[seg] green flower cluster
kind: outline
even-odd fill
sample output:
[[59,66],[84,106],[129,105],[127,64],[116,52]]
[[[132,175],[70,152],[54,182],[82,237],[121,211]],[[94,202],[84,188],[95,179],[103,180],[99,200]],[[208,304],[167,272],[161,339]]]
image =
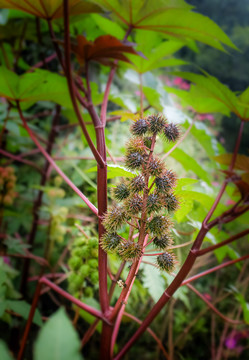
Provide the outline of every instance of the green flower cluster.
[[69,288],[69,292],[73,294],[76,298],[80,299],[82,297],[93,297],[94,287],[97,286],[99,277],[98,272],[98,239],[94,237],[88,239],[84,237],[79,237],[74,240],[71,249],[71,257],[69,258],[68,265],[71,272],[68,278]]
[[[176,176],[171,170],[167,169],[164,162],[154,155],[154,147],[158,135],[162,135],[164,140],[171,142],[175,141],[179,138],[180,134],[178,127],[174,124],[169,124],[164,116],[160,115],[153,115],[137,120],[131,127],[131,132],[133,136],[126,145],[125,166],[128,168],[137,172],[137,176],[126,180],[117,185],[113,192],[114,199],[121,204],[114,204],[105,215],[103,221],[106,231],[101,240],[102,248],[107,252],[116,252],[124,261],[133,261],[143,255],[143,246],[141,236],[136,237],[136,240],[130,238],[126,240],[118,234],[125,223],[133,224],[139,233],[143,232],[143,237],[148,234],[155,247],[164,250],[168,248],[172,245],[171,229],[172,225],[169,215],[178,208],[179,202],[173,192],[176,181]],[[175,261],[174,253],[166,252],[157,257],[157,263],[160,268],[167,271],[172,271]]]

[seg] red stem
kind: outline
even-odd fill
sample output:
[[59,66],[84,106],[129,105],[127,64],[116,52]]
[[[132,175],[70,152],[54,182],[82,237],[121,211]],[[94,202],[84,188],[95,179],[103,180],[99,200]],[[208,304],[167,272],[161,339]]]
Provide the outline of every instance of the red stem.
[[98,215],[98,210],[88,199],[72,182],[56,164],[54,161],[40,144],[38,140],[36,138],[34,134],[28,126],[26,120],[23,115],[20,107],[18,101],[17,103],[17,107],[20,117],[22,120],[24,127],[27,131],[29,135],[40,151],[45,157],[51,165],[64,180],[71,188],[86,204],[93,212],[96,215]]
[[[155,333],[148,327],[147,329],[148,333],[152,336],[157,343],[159,347],[163,353],[166,359],[169,360],[169,356],[164,347],[161,341]],[[133,320],[139,324],[143,323],[142,322],[142,321],[133,315],[126,312],[124,312],[124,316],[125,316]]]
[[225,321],[231,324],[236,325],[242,324],[243,322],[238,320],[234,320],[229,318],[225,316],[218,310],[216,308],[212,303],[207,300],[205,296],[200,293],[195,287],[189,284],[187,284],[188,288],[190,288],[197,296],[201,298],[214,313]]
[[86,139],[91,150],[99,166],[103,168],[105,166],[105,162],[102,157],[99,153],[92,141],[82,117],[77,102],[75,92],[75,85],[72,76],[71,64],[70,53],[70,42],[69,19],[69,11],[68,0],[64,0],[64,39],[65,61],[65,73],[67,80],[69,90],[74,110],[79,122]]
[[28,160],[22,159],[19,155],[15,155],[8,152],[4,150],[0,149],[0,154],[1,154],[16,161],[18,161],[28,165],[34,168],[40,172],[41,174],[42,172],[42,170],[33,162]]
[[[227,181],[225,180],[217,196],[215,201],[207,215],[203,223],[204,227],[205,227],[213,214],[223,194],[225,190],[227,185]],[[241,140],[244,127],[244,121],[241,121],[241,122],[237,139],[234,150],[232,159],[228,170],[231,171],[233,170],[238,152]]]
[[240,238],[245,236],[245,235],[249,234],[249,229],[247,229],[242,232],[235,235],[219,243],[208,247],[204,249],[200,250],[197,252],[197,256],[201,256],[206,254],[210,252],[228,244]]
[[236,263],[244,260],[248,258],[249,258],[249,254],[244,256],[243,256],[237,259],[228,261],[217,266],[209,269],[191,277],[187,279],[182,282],[181,286],[185,285],[197,279],[207,275],[211,273],[226,267],[232,265]]

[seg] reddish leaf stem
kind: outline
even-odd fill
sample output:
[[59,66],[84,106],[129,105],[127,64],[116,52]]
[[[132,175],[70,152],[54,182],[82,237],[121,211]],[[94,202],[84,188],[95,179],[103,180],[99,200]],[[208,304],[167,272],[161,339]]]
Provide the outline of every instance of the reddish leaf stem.
[[69,11],[68,0],[64,0],[64,40],[65,62],[65,73],[67,80],[69,90],[74,110],[79,122],[86,139],[91,150],[97,162],[102,169],[105,165],[105,162],[93,143],[88,132],[77,103],[75,91],[75,84],[72,77],[71,63],[70,54],[70,42],[69,19]]
[[42,173],[42,169],[41,169],[33,162],[28,160],[22,159],[19,155],[15,155],[8,152],[2,149],[0,149],[0,154],[1,154],[7,157],[16,161],[18,161],[30,166],[34,168],[40,172],[41,173]]
[[249,234],[249,229],[243,231],[242,232],[235,235],[231,237],[226,240],[222,241],[219,243],[208,247],[204,249],[200,250],[197,252],[197,256],[201,256],[206,254],[210,252],[228,244],[240,238],[245,236],[245,235]]
[[218,310],[217,309],[211,302],[207,300],[207,298],[203,295],[193,286],[189,284],[187,284],[187,287],[191,289],[197,296],[201,298],[214,313],[226,322],[227,322],[234,325],[239,325],[243,323],[242,321],[236,320],[231,319],[225,316]]
[[17,101],[17,106],[20,117],[22,120],[24,127],[35,144],[51,165],[64,180],[71,188],[86,204],[92,211],[95,215],[98,215],[98,210],[88,199],[72,182],[56,164],[52,158],[51,157],[40,144],[38,140],[36,138],[34,134],[31,130],[27,124],[26,120],[23,115],[20,107],[18,102]]
[[244,256],[243,256],[237,259],[228,261],[219,265],[202,272],[187,279],[182,282],[181,286],[185,285],[191,282],[196,280],[197,279],[207,275],[211,273],[224,268],[228,266],[232,265],[236,263],[244,260],[248,258],[249,258],[249,254]]
[[[223,194],[225,190],[227,185],[227,181],[225,180],[223,183],[221,188],[217,196],[215,201],[207,215],[203,223],[204,227],[205,227],[213,214]],[[229,171],[232,171],[234,167],[240,144],[244,127],[244,121],[241,121],[240,127],[235,146],[232,159],[229,167]]]

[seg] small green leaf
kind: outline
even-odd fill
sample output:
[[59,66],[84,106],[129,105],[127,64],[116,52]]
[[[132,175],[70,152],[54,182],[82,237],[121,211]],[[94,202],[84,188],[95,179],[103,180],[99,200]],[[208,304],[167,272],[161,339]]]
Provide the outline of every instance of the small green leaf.
[[13,360],[13,357],[11,356],[9,351],[6,345],[3,340],[0,340],[0,350],[1,360]]
[[205,181],[209,184],[210,184],[210,178],[206,171],[205,171],[201,165],[199,165],[195,159],[186,153],[186,152],[179,148],[176,148],[171,154],[172,157],[180,163],[181,163],[185,170],[190,170],[194,172],[199,178]]
[[[31,306],[25,301],[21,300],[8,300],[7,303],[7,308],[17,313],[23,317],[24,319],[28,319],[29,314]],[[36,309],[33,321],[36,325],[41,326],[43,325],[42,320],[40,313],[38,309]]]
[[244,320],[248,325],[249,323],[249,303],[247,303],[244,297],[241,293],[238,293],[237,292],[236,297],[239,301],[241,305],[243,310],[243,314]]
[[38,336],[38,340],[35,344],[34,352],[35,356],[34,355],[35,360],[70,360],[68,359],[76,360],[80,360],[83,358],[79,352],[80,348],[80,341],[78,336],[75,330],[67,316],[64,309],[60,308],[46,323],[41,330]]
[[155,302],[159,299],[165,289],[165,282],[160,272],[160,270],[148,264],[144,264],[140,267],[143,269],[143,275],[144,273],[143,280],[143,284],[145,288],[147,288],[151,296]]

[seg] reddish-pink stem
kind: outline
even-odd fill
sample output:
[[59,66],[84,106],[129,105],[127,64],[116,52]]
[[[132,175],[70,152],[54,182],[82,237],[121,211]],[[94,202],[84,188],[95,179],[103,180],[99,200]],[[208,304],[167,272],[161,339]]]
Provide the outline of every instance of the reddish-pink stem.
[[[168,354],[165,349],[161,341],[155,333],[148,327],[147,329],[148,333],[152,336],[157,343],[159,347],[163,353],[166,359],[169,360],[169,358]],[[129,313],[125,312],[124,313],[123,315],[133,320],[139,324],[143,323],[142,322],[142,321],[133,315]]]
[[21,342],[21,346],[19,352],[17,360],[21,360],[23,356],[24,351],[27,340],[32,323],[35,312],[39,298],[41,294],[41,289],[43,284],[47,285],[50,288],[79,307],[80,308],[86,311],[90,314],[101,320],[106,321],[106,320],[101,312],[83,303],[79,300],[75,298],[71,295],[50,281],[45,277],[43,277],[39,280],[34,296],[29,315],[24,332],[24,334]]
[[[215,201],[207,215],[203,223],[203,224],[205,227],[213,214],[223,194],[225,190],[227,185],[227,181],[224,181],[220,190],[217,196]],[[244,121],[241,121],[241,122],[237,139],[234,150],[232,159],[228,170],[231,171],[233,170],[238,152],[241,140],[244,127]]]
[[7,157],[12,159],[13,160],[21,162],[26,164],[34,168],[40,172],[42,172],[42,171],[34,162],[27,160],[23,159],[18,155],[14,155],[4,150],[0,149],[0,154],[1,154]]
[[226,267],[232,265],[236,263],[244,260],[248,258],[249,258],[249,255],[245,255],[237,259],[228,261],[217,266],[209,269],[191,277],[183,281],[181,285],[182,286],[187,284],[211,273],[217,271]]
[[235,320],[231,319],[223,315],[211,302],[207,300],[207,298],[203,295],[193,286],[189,284],[187,284],[188,288],[190,288],[197,296],[201,298],[214,313],[222,319],[227,322],[234,325],[238,325],[244,322],[237,320]]
[[96,215],[98,215],[98,210],[88,199],[74,184],[64,173],[56,164],[54,161],[40,144],[38,140],[36,138],[34,134],[31,130],[27,124],[26,120],[23,115],[20,107],[18,102],[17,101],[17,106],[20,117],[22,120],[24,127],[35,144],[51,165],[64,180],[71,188],[86,204],[93,212]]
[[210,252],[228,244],[238,239],[243,237],[248,234],[249,234],[249,229],[247,229],[242,232],[235,235],[231,237],[226,240],[222,241],[219,243],[208,247],[204,249],[200,250],[197,252],[197,256],[201,256],[206,254]]
[[75,84],[72,77],[71,63],[70,54],[70,38],[69,23],[69,19],[68,0],[64,0],[64,38],[65,60],[65,73],[67,80],[69,90],[74,110],[79,122],[86,139],[91,150],[99,166],[103,168],[105,166],[105,162],[93,143],[87,129],[80,112],[75,93]]

